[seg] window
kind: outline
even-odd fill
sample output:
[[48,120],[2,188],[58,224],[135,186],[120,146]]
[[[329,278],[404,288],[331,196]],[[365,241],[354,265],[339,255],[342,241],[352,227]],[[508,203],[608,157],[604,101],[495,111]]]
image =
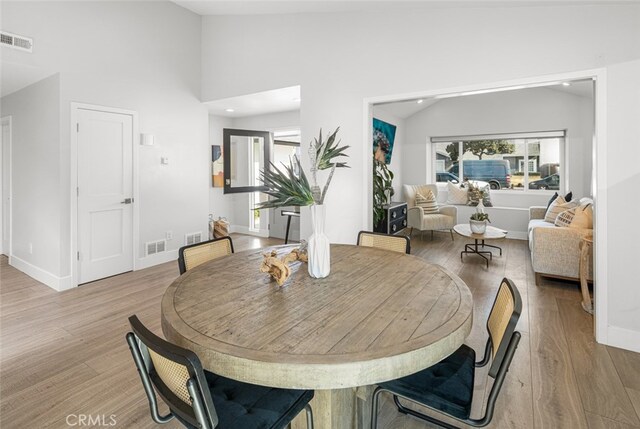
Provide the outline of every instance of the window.
[[432,168],[436,182],[444,183],[448,181],[457,182],[472,180],[487,184],[494,190],[542,191],[547,190],[560,190],[564,179],[561,174],[562,154],[564,146],[564,131],[554,132],[526,133],[496,135],[432,138]]

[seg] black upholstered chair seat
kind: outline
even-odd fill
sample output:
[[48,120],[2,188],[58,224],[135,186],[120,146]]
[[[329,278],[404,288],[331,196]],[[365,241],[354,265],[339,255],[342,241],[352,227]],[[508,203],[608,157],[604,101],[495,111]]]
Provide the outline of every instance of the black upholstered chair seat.
[[475,361],[475,350],[463,344],[458,350],[438,364],[414,374],[405,377],[380,384],[382,388],[461,419],[469,418],[474,387]]
[[[313,391],[288,389],[283,389],[254,385],[233,380],[205,371],[205,376],[219,420],[217,429],[232,429],[236,428],[249,429],[276,429],[285,428],[296,415],[301,412],[314,395]],[[175,416],[188,428],[194,428],[189,423]]]

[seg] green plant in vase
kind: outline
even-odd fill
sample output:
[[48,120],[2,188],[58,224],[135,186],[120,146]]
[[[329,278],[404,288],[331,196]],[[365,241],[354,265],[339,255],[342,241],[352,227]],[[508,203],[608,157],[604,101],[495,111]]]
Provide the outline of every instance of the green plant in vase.
[[[337,162],[337,158],[348,156],[345,152],[350,146],[340,146],[340,140],[336,141],[339,126],[324,142],[321,129],[318,138],[313,141],[309,147],[311,183],[304,171],[299,158],[295,156],[289,160],[289,165],[282,163],[282,169],[277,168],[272,162],[269,169],[260,171],[260,177],[263,183],[268,189],[264,192],[270,196],[270,200],[257,204],[258,209],[288,206],[311,206],[313,233],[308,242],[308,269],[311,276],[317,278],[324,278],[330,273],[330,251],[328,239],[324,233],[324,201],[331,181],[336,168],[348,168],[347,162]],[[323,188],[318,183],[318,173],[323,170],[330,170]]]
[[474,213],[470,216],[470,220],[477,221],[485,221],[490,223],[489,215],[487,213],[483,213],[478,212]]
[[483,212],[477,211],[479,212],[473,213],[470,217],[470,222],[469,220],[470,228],[471,232],[475,234],[484,234],[486,230],[487,223],[490,222],[488,214]]

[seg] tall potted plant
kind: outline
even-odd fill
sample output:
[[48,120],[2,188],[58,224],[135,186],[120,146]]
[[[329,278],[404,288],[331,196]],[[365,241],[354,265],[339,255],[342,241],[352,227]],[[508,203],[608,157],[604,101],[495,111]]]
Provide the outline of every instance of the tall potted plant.
[[394,173],[388,169],[386,163],[377,160],[374,153],[373,160],[373,217],[374,231],[384,231],[383,224],[385,214],[384,205],[390,202],[387,200],[395,194],[392,186],[392,182],[394,177]]
[[[297,156],[291,158],[288,165],[283,164],[281,170],[270,162],[270,169],[260,171],[261,180],[268,189],[264,192],[273,197],[267,201],[259,204],[257,208],[273,208],[287,206],[311,206],[313,234],[308,241],[308,270],[310,275],[315,278],[324,278],[330,274],[330,243],[324,232],[325,209],[324,202],[329,186],[336,168],[348,168],[346,162],[336,162],[336,158],[349,156],[344,153],[349,146],[339,146],[340,141],[336,141],[339,127],[323,142],[321,129],[319,137],[310,144],[309,153],[311,164],[310,170],[312,182],[310,183]],[[318,172],[331,169],[322,190],[318,183]]]

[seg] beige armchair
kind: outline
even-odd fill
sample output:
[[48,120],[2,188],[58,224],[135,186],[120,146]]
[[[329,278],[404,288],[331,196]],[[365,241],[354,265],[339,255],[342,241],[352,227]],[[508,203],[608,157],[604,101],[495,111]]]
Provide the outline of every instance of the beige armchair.
[[403,194],[408,207],[408,215],[407,217],[408,227],[411,227],[411,235],[414,227],[422,232],[430,230],[433,239],[433,230],[439,231],[449,230],[452,240],[454,239],[453,234],[453,228],[457,222],[457,208],[453,206],[440,206],[439,213],[433,214],[425,214],[422,208],[415,205],[416,194],[419,193],[425,195],[430,189],[437,198],[438,189],[436,185],[403,185]]

